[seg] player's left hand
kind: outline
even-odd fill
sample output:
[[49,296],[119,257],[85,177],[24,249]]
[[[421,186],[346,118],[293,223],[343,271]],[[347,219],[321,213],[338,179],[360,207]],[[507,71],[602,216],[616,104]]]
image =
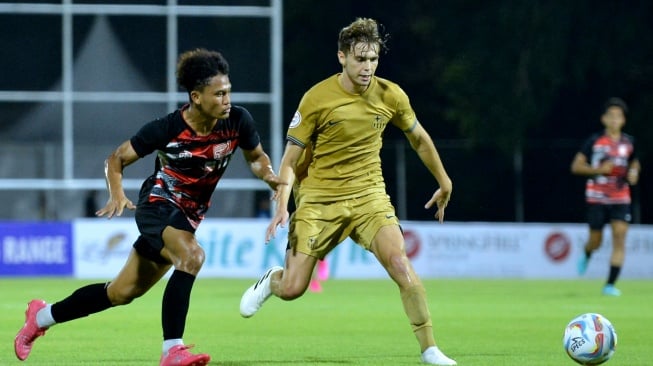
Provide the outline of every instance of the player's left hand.
[[431,208],[435,204],[438,208],[434,216],[441,224],[444,220],[444,214],[446,206],[447,206],[451,196],[451,189],[447,190],[442,188],[437,189],[430,200],[426,203],[425,208],[427,209]]

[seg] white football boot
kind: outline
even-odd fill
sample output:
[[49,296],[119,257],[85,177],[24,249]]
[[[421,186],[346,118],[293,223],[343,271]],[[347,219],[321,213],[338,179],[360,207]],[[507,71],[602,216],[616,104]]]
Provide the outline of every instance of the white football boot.
[[435,346],[431,346],[424,351],[421,356],[422,362],[426,364],[442,366],[446,366],[457,365],[456,361],[449,358],[440,351],[438,347]]
[[270,284],[271,275],[276,272],[283,270],[283,268],[279,266],[274,266],[267,271],[257,282],[246,290],[241,298],[240,307],[240,312],[241,316],[248,318],[252,316],[260,309],[263,304],[272,294]]

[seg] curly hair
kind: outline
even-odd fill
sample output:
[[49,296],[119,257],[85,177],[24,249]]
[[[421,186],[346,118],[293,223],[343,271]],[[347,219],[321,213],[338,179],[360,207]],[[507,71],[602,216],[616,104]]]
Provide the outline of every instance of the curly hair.
[[198,48],[193,50],[182,53],[179,57],[176,70],[176,74],[177,84],[189,93],[194,90],[200,90],[208,84],[210,79],[218,74],[225,75],[229,75],[229,65],[226,59],[219,52],[211,51],[202,48]]
[[616,97],[610,97],[605,103],[603,107],[603,113],[606,113],[609,108],[612,107],[617,107],[621,108],[624,115],[628,115],[628,107],[626,103],[623,99]]
[[376,20],[369,18],[357,18],[355,21],[340,31],[338,41],[338,50],[346,54],[350,52],[357,43],[379,44],[380,51],[387,51],[387,46],[388,34],[384,32],[384,26],[377,24]]

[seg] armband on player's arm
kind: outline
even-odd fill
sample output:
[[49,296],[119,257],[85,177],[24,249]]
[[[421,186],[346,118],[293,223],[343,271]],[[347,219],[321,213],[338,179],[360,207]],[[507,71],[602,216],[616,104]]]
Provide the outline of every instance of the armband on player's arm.
[[408,128],[402,131],[405,133],[408,133],[413,131],[417,126],[419,122],[417,121],[419,120],[415,119],[412,125]]

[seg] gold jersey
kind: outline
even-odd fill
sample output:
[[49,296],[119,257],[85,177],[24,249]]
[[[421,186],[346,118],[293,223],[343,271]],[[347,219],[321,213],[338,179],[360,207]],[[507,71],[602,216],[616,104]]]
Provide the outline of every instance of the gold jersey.
[[389,122],[404,131],[412,130],[417,122],[415,114],[405,93],[397,84],[381,78],[373,77],[368,88],[361,94],[352,94],[343,89],[339,81],[339,74],[335,74],[315,85],[305,93],[290,124],[287,135],[287,140],[310,150],[310,162],[306,176],[302,177],[299,192],[304,202],[324,202],[354,198],[380,191],[386,192],[381,167],[380,153],[383,132]]

